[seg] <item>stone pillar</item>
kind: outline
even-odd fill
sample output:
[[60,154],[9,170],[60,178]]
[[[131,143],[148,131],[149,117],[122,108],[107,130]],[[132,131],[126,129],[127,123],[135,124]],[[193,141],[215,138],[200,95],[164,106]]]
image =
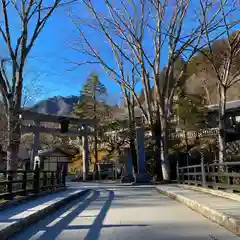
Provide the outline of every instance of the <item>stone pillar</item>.
[[134,181],[133,172],[132,159],[131,152],[129,148],[128,148],[124,150],[124,154],[125,162],[124,166],[123,175],[121,178],[121,183],[130,183]]
[[150,183],[151,179],[149,175],[147,174],[146,167],[145,151],[144,140],[144,128],[142,127],[137,127],[136,130],[136,144],[137,150],[138,168],[138,172],[135,176],[135,183]]
[[89,161],[88,163],[89,155],[88,157],[89,153],[88,140],[87,131],[86,133],[86,128],[84,128],[84,133],[82,137],[82,154],[83,170],[83,179],[84,181],[87,180],[89,168]]
[[[33,140],[32,149],[32,153],[30,161],[30,169],[33,169],[34,167],[34,160],[35,158],[38,154],[38,150],[40,150],[40,132],[37,130],[36,129],[33,133]],[[37,127],[41,126],[40,125],[40,121],[36,120],[34,120],[34,125]]]

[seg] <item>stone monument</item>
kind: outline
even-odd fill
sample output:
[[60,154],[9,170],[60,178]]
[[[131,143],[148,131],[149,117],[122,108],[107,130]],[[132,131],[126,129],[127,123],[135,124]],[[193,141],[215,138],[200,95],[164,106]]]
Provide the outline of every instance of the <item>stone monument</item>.
[[121,183],[129,183],[134,182],[133,172],[132,159],[131,152],[129,148],[125,148],[124,151],[124,156],[123,156],[125,161],[124,165],[123,174],[121,178]]
[[137,127],[136,130],[136,142],[137,150],[138,168],[138,172],[139,173],[135,174],[135,183],[143,183],[147,184],[151,182],[151,178],[148,174],[146,170],[146,162],[145,155],[144,136],[144,128],[142,127]]

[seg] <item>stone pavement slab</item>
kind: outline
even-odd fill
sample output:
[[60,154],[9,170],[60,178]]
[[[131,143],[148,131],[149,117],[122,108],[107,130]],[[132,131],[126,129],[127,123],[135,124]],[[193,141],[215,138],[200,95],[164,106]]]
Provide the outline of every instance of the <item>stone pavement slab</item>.
[[215,196],[207,193],[195,191],[190,189],[181,188],[173,185],[159,185],[155,187],[159,192],[164,194],[186,205],[190,208],[200,213],[204,216],[221,225],[225,227],[239,236],[240,236],[240,203],[237,201],[220,197],[221,196]]
[[35,222],[44,217],[52,211],[56,210],[61,206],[72,200],[85,194],[89,191],[88,190],[78,189],[70,189],[68,190],[48,195],[42,197],[34,200],[32,200],[5,210],[0,212],[0,236],[1,240],[6,239],[30,224]]

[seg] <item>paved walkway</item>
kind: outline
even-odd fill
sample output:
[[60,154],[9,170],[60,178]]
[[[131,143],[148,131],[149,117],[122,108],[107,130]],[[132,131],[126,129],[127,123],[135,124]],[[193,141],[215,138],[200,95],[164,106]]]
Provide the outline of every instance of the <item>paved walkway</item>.
[[81,191],[80,189],[71,189],[70,187],[70,189],[56,193],[37,198],[37,199],[29,201],[26,202],[12,207],[7,209],[0,212],[0,231],[20,221],[46,208],[49,206],[66,198]]
[[[115,186],[111,185],[87,184],[93,189],[86,199],[76,200],[71,202],[67,205],[53,214],[33,225],[11,239],[17,239],[21,240],[52,239],[72,240],[76,239],[97,240],[95,239],[106,240],[136,240],[142,239],[157,240],[190,240],[194,239],[201,240],[208,240],[212,239],[223,240],[233,240],[240,239],[222,227],[214,223],[180,203],[174,201],[163,195],[158,193],[154,186],[133,186]],[[78,184],[72,185],[76,188],[80,185]]]

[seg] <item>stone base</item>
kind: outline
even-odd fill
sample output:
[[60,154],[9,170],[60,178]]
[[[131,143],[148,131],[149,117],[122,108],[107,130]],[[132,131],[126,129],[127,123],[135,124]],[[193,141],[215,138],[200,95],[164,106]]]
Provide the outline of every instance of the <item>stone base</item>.
[[128,176],[130,175],[121,177],[121,181],[120,179],[121,183],[130,183],[134,182],[134,177],[132,175]]
[[134,182],[140,184],[148,184],[152,182],[152,178],[146,173],[139,173],[137,174],[136,174],[134,178]]

